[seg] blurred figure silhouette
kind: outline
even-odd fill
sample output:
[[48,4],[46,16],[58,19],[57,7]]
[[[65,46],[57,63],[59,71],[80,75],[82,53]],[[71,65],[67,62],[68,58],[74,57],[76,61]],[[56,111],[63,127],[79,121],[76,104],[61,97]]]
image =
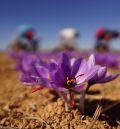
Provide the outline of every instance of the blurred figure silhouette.
[[56,51],[63,51],[68,50],[69,51],[73,51],[77,49],[77,45],[76,40],[77,39],[79,35],[78,31],[72,28],[66,28],[62,30],[61,30],[59,34],[59,43],[60,41],[58,48],[57,47]]
[[18,50],[16,51],[20,50],[33,51],[39,50],[38,49],[39,45],[38,47],[38,41],[35,36],[36,36],[36,33],[34,28],[29,25],[21,25],[18,29],[18,33],[15,40],[13,41],[11,49],[14,50]]
[[101,28],[97,30],[95,34],[96,38],[95,49],[97,51],[109,51],[110,47],[109,49],[109,44],[111,40],[116,38],[120,36],[118,35],[120,35],[118,31],[115,31],[103,28]]

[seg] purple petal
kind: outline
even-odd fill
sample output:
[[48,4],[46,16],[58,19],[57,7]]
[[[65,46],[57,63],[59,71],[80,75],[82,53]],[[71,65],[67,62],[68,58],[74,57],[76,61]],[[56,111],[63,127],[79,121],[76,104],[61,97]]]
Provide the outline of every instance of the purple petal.
[[64,76],[67,76],[65,77],[70,76],[71,71],[70,60],[67,54],[63,53],[62,52],[62,57],[60,61],[60,67],[64,74]]
[[111,81],[115,79],[119,76],[120,76],[120,74],[112,74],[114,75],[110,75],[96,82],[99,83],[105,83]]
[[56,85],[60,86],[64,85],[65,81],[65,80],[64,76],[62,72],[59,68],[55,71],[52,71],[50,75],[51,75],[51,81],[53,81],[53,83],[58,84]]
[[97,72],[98,71],[98,67],[97,66],[87,71],[85,74],[83,72],[84,75],[77,78],[76,80],[77,84],[80,84],[91,79]]
[[98,76],[98,78],[104,78],[106,74],[107,70],[107,68],[105,67],[100,67],[97,74]]
[[48,79],[50,78],[49,71],[48,69],[43,66],[38,65],[35,67],[40,77]]
[[72,89],[76,91],[79,91],[83,89],[85,85],[83,84],[79,85],[78,85],[73,88]]
[[88,67],[89,69],[93,67],[95,64],[95,57],[92,53],[92,56],[91,54],[88,60]]
[[50,60],[49,66],[49,70],[52,71],[57,69],[58,67],[58,65],[56,61],[54,60]]
[[34,85],[36,83],[36,79],[35,78],[28,75],[21,75],[18,79],[24,83],[24,84],[29,85]]
[[73,66],[76,60],[76,58],[72,58],[70,61],[71,67]]
[[87,62],[83,59],[81,63],[81,66],[80,66],[78,71],[76,75],[77,76],[78,76],[85,73],[87,71],[88,67],[88,66]]
[[53,88],[55,90],[65,92],[63,91],[68,91],[68,89],[64,87],[62,87],[58,85],[57,85],[54,83],[52,83],[50,87],[51,88]]
[[78,71],[80,66],[83,59],[84,58],[80,58],[76,60],[73,65],[71,72],[71,76],[74,77]]
[[66,88],[61,87],[57,87],[53,89],[63,92],[68,91],[68,89]]

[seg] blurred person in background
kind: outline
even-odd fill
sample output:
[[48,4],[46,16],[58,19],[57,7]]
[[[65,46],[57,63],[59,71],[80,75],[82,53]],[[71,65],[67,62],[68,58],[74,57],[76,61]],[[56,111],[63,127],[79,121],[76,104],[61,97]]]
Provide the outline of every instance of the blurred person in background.
[[105,28],[101,28],[97,30],[95,34],[96,39],[95,46],[96,47],[94,47],[96,51],[108,51],[111,49],[109,48],[110,42],[113,38],[114,39],[118,38],[120,35],[120,33],[118,31],[110,30]]
[[37,38],[36,37],[36,33],[34,28],[29,25],[22,25],[18,28],[18,32],[16,37],[11,46],[12,51],[13,50],[18,50],[16,51],[20,50],[33,51],[34,51],[38,50],[39,46],[38,42],[39,42]]
[[66,28],[62,30],[61,30],[59,34],[59,45],[56,50],[57,51],[67,51],[65,50],[72,51],[77,50],[77,46],[76,39],[77,39],[79,35],[78,31],[72,28]]

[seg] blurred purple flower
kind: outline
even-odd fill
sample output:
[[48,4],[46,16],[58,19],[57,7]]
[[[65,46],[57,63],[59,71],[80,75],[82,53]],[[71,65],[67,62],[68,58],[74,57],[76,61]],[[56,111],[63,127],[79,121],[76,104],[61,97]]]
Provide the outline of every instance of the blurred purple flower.
[[97,73],[94,77],[89,80],[89,84],[90,86],[97,83],[105,83],[111,81],[115,79],[119,76],[120,76],[120,74],[111,74],[111,75],[107,72],[107,68],[105,67],[100,67]]
[[94,55],[92,55],[89,57],[88,64],[89,68],[92,68],[97,67],[98,69],[96,73],[97,74],[93,74],[95,75],[93,76],[88,80],[88,84],[85,91],[83,92],[81,97],[80,100],[80,109],[83,113],[84,112],[85,100],[85,96],[91,86],[97,83],[105,83],[111,81],[119,76],[120,74],[115,74],[109,75],[107,71],[107,68],[105,67],[97,66],[95,62],[95,58]]
[[[107,67],[103,67],[99,66],[99,68],[97,72],[88,82],[88,86],[95,85],[93,84],[100,83],[105,83],[111,81],[115,79],[119,76],[120,76],[120,74],[112,74],[110,75],[107,70]],[[88,62],[93,65],[91,66],[94,67],[95,66],[96,68],[95,59],[96,58],[92,55],[90,60],[92,61],[90,62],[91,61]]]
[[[19,80],[20,80],[24,83],[22,84],[33,86],[31,85],[39,87],[45,87],[49,86],[48,81],[49,83],[49,79],[47,78],[47,74],[49,73],[48,69],[45,67],[47,67],[47,63],[42,61],[43,60],[39,60],[41,59],[35,56],[30,56],[26,58],[25,58],[18,64],[18,68],[17,68],[21,73],[20,78],[19,76]],[[39,72],[38,70],[39,68]]]
[[[30,74],[25,74],[27,73],[23,74],[25,73],[21,74],[21,77],[20,75],[19,80],[23,82],[24,85],[33,86],[35,87],[32,92],[36,92],[36,91],[40,90],[45,87],[49,87],[50,85],[49,76],[49,72],[47,68],[44,67],[46,66],[42,66],[38,65],[38,66],[31,67],[31,71],[35,71],[34,72]],[[36,70],[40,69],[39,70],[39,71]]]

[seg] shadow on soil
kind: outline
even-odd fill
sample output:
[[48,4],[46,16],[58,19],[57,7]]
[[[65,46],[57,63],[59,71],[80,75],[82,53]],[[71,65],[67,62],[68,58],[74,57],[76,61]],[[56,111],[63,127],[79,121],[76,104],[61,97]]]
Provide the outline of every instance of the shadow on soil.
[[[117,121],[120,121],[120,103],[118,103],[116,102],[118,101],[113,101],[109,99],[102,99],[102,104],[101,102],[102,108],[103,110],[107,108],[109,106],[111,106],[111,108],[109,108],[109,109],[102,112],[99,118],[100,121],[106,121],[110,124],[109,125],[113,126],[117,126],[118,125]],[[85,111],[84,115],[86,115],[92,117],[97,107],[100,102],[100,100],[92,99],[93,100],[89,99],[86,99],[85,102]],[[51,101],[56,101],[59,97],[57,93],[53,91],[49,91],[53,94],[54,94],[54,99],[53,97]],[[101,92],[97,90],[95,91],[91,91],[87,94],[92,95],[99,95],[100,93]],[[78,104],[79,100],[78,99],[74,101],[76,101]],[[78,106],[74,107],[77,108],[78,108]],[[116,103],[118,104],[114,105]]]
[[[111,106],[111,108],[109,108],[109,109],[102,112],[99,118],[99,120],[103,121],[107,121],[111,126],[116,126],[118,125],[117,121],[120,121],[120,103],[118,103],[116,102],[118,101],[114,101],[107,99],[102,99],[102,108],[103,110],[107,108],[105,107]],[[86,107],[85,105],[85,115],[87,115],[91,117],[92,117],[97,107],[97,106],[100,102],[100,100],[91,100],[87,99],[85,103]],[[115,103],[117,104],[115,105],[114,105]]]

